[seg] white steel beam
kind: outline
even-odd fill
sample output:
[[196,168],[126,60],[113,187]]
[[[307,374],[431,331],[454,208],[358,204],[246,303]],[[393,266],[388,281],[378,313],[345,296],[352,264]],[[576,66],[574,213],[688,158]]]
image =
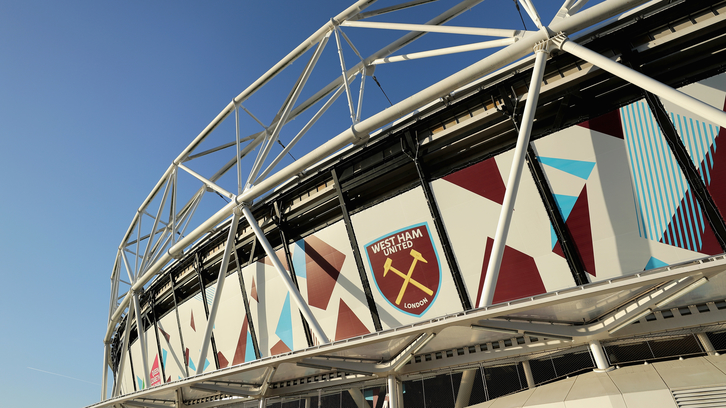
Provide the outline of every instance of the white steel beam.
[[221,300],[229,262],[231,250],[235,247],[236,235],[238,225],[241,213],[237,208],[233,213],[226,244],[218,275],[217,286],[213,302],[208,316],[202,344],[198,361],[196,374],[202,374],[204,369],[204,364],[200,363],[206,358],[214,325]]
[[405,31],[420,32],[430,32],[450,34],[458,34],[484,36],[497,37],[513,37],[521,35],[521,30],[468,27],[431,25],[423,24],[387,23],[381,22],[345,21],[340,24],[341,26],[363,28],[368,28]]
[[452,54],[492,48],[500,47],[512,44],[517,41],[518,37],[514,37],[510,38],[507,38],[464,45],[448,47],[439,49],[387,57],[376,59],[369,64],[373,65],[378,65],[386,63],[405,61]]
[[555,42],[560,49],[586,61],[645,90],[671,102],[722,127],[726,127],[726,112],[707,104],[623,65],[571,41],[564,36],[557,36]]
[[526,12],[537,27],[537,28],[542,29],[542,24],[539,15],[534,6],[530,0],[519,0]]
[[409,2],[396,5],[379,9],[378,9],[363,13],[360,13],[352,18],[352,20],[358,20],[373,17],[379,15],[385,14],[391,12],[400,10],[428,3],[437,1],[439,0],[415,0]]
[[478,307],[484,307],[492,304],[504,249],[514,206],[531,133],[533,121],[543,77],[546,60],[549,54],[548,48],[548,41],[537,44],[535,52],[536,57],[525,106],[507,184],[504,198],[491,252],[481,296],[478,300]]
[[252,228],[259,242],[263,247],[267,255],[272,262],[279,275],[282,279],[285,286],[294,301],[312,329],[313,333],[321,344],[326,344],[330,342],[328,338],[309,307],[296,287],[285,269],[276,254],[250,210],[246,205],[241,205],[240,207],[251,228]]
[[235,199],[235,195],[227,191],[213,182],[207,179],[180,163],[179,162],[178,167],[184,170],[191,175],[201,181],[204,185],[217,192],[231,199]]
[[339,58],[342,71],[342,77],[346,92],[350,114],[353,123],[356,123],[355,116],[349,82],[343,54],[338,27],[335,27],[334,30]]

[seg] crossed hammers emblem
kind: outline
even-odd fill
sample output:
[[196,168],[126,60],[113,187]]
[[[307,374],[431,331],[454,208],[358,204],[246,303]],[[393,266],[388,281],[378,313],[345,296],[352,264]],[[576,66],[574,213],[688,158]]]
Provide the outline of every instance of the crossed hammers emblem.
[[418,261],[428,263],[418,251],[411,249],[410,254],[413,258],[407,274],[405,274],[393,267],[391,258],[387,258],[384,264],[384,271],[383,276],[385,277],[390,270],[405,280],[402,285],[396,300],[396,305],[400,305],[400,303],[409,283],[415,286],[430,296],[433,295],[433,291],[411,277],[416,265]]

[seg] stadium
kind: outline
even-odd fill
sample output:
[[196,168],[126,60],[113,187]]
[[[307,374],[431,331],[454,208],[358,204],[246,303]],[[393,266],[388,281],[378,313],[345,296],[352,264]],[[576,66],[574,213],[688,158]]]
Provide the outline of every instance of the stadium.
[[[140,206],[120,244],[112,270],[101,401],[92,407],[522,407],[720,406],[726,396],[726,312],[726,153],[721,146],[726,126],[726,2],[609,0],[584,8],[585,1],[566,0],[555,16],[541,16],[529,0],[518,3],[532,30],[457,26],[455,17],[487,6],[479,0],[462,1],[423,24],[383,22],[431,2],[420,0],[375,9],[373,0],[360,0],[332,19],[230,102],[175,159]],[[375,66],[485,49],[493,52],[403,100],[364,118],[361,112],[364,90],[377,84]],[[290,75],[292,85],[266,123],[250,104],[266,84],[280,75]],[[428,33],[487,37],[484,41],[413,52],[405,48]],[[354,30],[395,31],[399,37],[367,54],[350,33]],[[337,65],[331,81],[311,92],[303,89],[328,51]],[[292,148],[308,133],[316,137],[312,150],[294,159]],[[335,133],[320,135],[317,122],[330,115],[343,124]]]

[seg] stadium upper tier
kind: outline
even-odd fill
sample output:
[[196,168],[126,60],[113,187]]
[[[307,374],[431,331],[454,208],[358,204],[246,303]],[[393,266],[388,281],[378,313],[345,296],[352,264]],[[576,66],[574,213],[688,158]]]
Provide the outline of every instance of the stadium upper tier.
[[[628,360],[617,352],[619,345],[692,336],[697,342],[690,355],[714,354],[712,340],[726,318],[726,223],[726,152],[719,148],[726,123],[726,59],[726,2],[607,0],[580,11],[583,2],[566,1],[555,16],[541,16],[528,0],[520,4],[538,30],[509,30],[456,26],[457,15],[487,11],[480,1],[462,1],[422,25],[376,21],[414,10],[431,1],[416,1],[371,11],[372,1],[359,1],[331,20],[234,99],[172,163],[132,219],[115,259],[104,360],[102,407],[258,406],[320,403],[324,406],[380,407],[386,394],[388,406],[466,406],[591,368],[606,372],[618,363],[683,356],[673,351]],[[362,103],[365,86],[375,82],[376,65],[432,57],[453,59],[457,53],[501,47],[410,97],[364,118]],[[406,54],[404,48],[428,32],[485,36],[487,41]],[[263,116],[248,105],[269,81],[284,79],[294,84],[281,98],[279,111]],[[352,30],[407,32],[366,57]],[[417,377],[425,390],[424,377],[449,381],[452,398],[443,402],[418,395]],[[536,362],[557,357],[581,361],[551,374]],[[332,82],[314,76],[324,61],[336,63]],[[520,387],[495,386],[490,377],[517,375]],[[474,378],[484,385],[481,398],[472,393]],[[109,369],[113,374],[112,396],[106,396]],[[322,404],[333,394],[340,402]]]

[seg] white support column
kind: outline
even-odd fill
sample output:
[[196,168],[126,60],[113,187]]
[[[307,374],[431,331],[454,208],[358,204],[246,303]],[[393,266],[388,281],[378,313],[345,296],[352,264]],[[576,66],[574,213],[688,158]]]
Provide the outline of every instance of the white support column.
[[309,307],[292,281],[290,277],[277,256],[274,250],[256,221],[250,210],[246,205],[242,205],[241,209],[244,215],[255,234],[258,240],[263,247],[267,255],[270,259],[283,281],[287,290],[312,329],[313,333],[321,344],[325,344],[329,343],[329,339],[325,334],[322,328],[317,321]]
[[260,398],[258,407],[261,408],[266,408],[266,399],[264,398]]
[[[142,358],[145,386],[144,388],[148,388],[150,384],[149,369],[148,371],[147,345],[143,328],[138,293],[134,291],[133,298],[135,313],[137,329],[138,336],[142,353]],[[126,324],[129,324],[128,319]]]
[[701,344],[706,353],[710,356],[718,355],[720,353],[717,353],[715,348],[708,337],[706,333],[696,333],[696,336]]
[[112,390],[112,397],[115,397],[119,395],[124,372],[125,361],[129,352],[128,344],[130,335],[131,315],[133,312],[133,302],[131,302],[129,308],[126,318],[126,323],[125,325],[122,343],[122,348],[120,354],[120,359],[118,369],[116,376],[116,380],[114,386]]
[[211,339],[212,332],[221,300],[230,257],[231,250],[235,245],[237,228],[241,213],[240,209],[235,209],[229,229],[228,238],[226,243],[217,281],[217,286],[213,302],[208,317],[204,334],[203,341],[197,365],[197,370],[196,374],[202,374],[204,369],[204,364],[202,363],[206,357]]
[[531,366],[528,360],[524,360],[526,361],[522,361],[522,364],[528,388],[532,388],[535,387],[535,382],[533,376],[532,369],[531,371]]
[[677,105],[722,127],[726,127],[726,113],[719,109],[698,100],[664,84],[586,48],[568,40],[565,35],[558,35],[555,39],[555,43],[558,43],[560,49],[593,64],[602,69]]
[[403,408],[399,403],[400,398],[399,397],[400,391],[398,386],[398,382],[397,378],[393,375],[388,375],[387,379],[388,393],[388,408]]
[[469,405],[469,403],[474,382],[476,378],[476,373],[478,369],[471,369],[463,372],[460,382],[459,390],[456,399],[455,404],[455,408],[463,408]]
[[101,401],[105,401],[107,398],[107,389],[109,362],[110,345],[108,342],[104,342],[104,352],[103,365],[102,382]]
[[594,360],[597,368],[595,371],[605,372],[611,369],[608,362],[603,350],[602,346],[598,340],[593,340],[589,342],[590,350]]
[[510,172],[507,183],[506,190],[494,240],[481,297],[478,301],[478,307],[484,307],[492,304],[502,258],[515,201],[531,133],[534,116],[537,105],[546,60],[549,54],[547,47],[548,41],[535,45],[535,51],[536,57],[526,102]]
[[357,407],[358,408],[369,408],[365,401],[364,395],[362,393],[359,388],[349,388],[348,391],[351,397],[354,401]]

